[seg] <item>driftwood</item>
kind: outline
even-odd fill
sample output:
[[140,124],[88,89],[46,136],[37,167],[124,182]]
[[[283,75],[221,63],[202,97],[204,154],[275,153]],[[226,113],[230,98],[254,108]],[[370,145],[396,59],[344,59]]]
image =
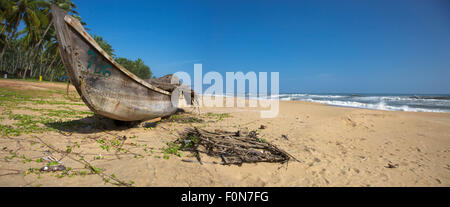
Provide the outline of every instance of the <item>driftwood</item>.
[[196,155],[199,162],[202,163],[199,153],[204,153],[210,156],[223,159],[221,164],[227,165],[234,164],[240,165],[243,163],[270,162],[277,162],[282,163],[287,162],[291,159],[298,161],[296,158],[263,139],[258,138],[258,135],[256,131],[251,131],[249,132],[242,130],[235,132],[226,132],[222,131],[216,132],[212,132],[196,128],[188,128],[181,134],[181,138],[176,141],[176,143],[180,144],[182,150],[191,151]]

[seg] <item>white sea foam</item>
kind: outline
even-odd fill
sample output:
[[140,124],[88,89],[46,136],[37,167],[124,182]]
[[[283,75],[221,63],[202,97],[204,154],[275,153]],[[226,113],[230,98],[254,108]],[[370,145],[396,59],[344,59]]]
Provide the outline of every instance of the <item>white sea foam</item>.
[[[441,112],[450,113],[450,100],[434,99],[419,99],[407,95],[399,96],[378,96],[374,95],[364,96],[351,95],[321,94],[311,94],[300,93],[296,94],[275,94],[263,96],[251,96],[247,94],[244,96],[250,99],[257,99],[261,100],[276,99],[287,101],[293,100],[314,102],[336,106],[349,107],[372,109],[381,110],[397,111],[420,112]],[[234,97],[237,95],[227,94],[217,95],[215,96]]]
[[380,110],[399,111],[420,112],[445,112],[449,113],[450,111],[450,110],[434,109],[417,108],[406,106],[408,105],[398,106],[392,106],[388,105],[387,106],[385,102],[380,102],[376,104],[364,103],[357,102],[351,101],[337,101],[329,100],[331,101],[326,101],[314,100],[310,99],[307,101],[310,101],[320,103],[337,106],[352,107],[358,108],[375,109]]

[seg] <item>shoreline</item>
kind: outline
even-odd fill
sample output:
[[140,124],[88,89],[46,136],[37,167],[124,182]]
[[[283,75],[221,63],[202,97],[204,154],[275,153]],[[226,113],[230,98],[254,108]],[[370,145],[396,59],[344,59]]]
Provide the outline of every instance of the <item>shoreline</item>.
[[[341,108],[342,108],[363,109],[381,111],[401,112],[420,113],[439,113],[450,114],[450,111],[418,111],[398,110],[381,109],[377,108],[367,108],[363,107],[351,106],[338,105],[320,102],[315,101],[299,100],[286,100],[278,99],[279,102],[291,102],[310,103],[319,104],[327,106],[331,106]],[[224,102],[223,106],[219,106],[221,107],[225,106],[225,101],[227,98],[238,99],[244,99],[246,103],[245,107],[248,107],[248,101],[250,100],[263,101],[270,101],[275,99],[266,99],[254,98],[252,99],[247,97],[243,98],[244,97],[230,96],[223,96],[221,95],[222,96],[218,96],[224,98]],[[205,96],[211,97],[210,95],[202,95]],[[234,105],[236,106],[236,100]]]
[[357,109],[361,109],[378,111],[382,111],[397,112],[415,113],[438,113],[450,114],[450,112],[442,112],[420,111],[410,111],[392,110],[380,109],[370,108],[366,108],[349,106],[345,106],[335,105],[324,103],[315,102],[311,101],[307,101],[291,100],[279,100],[281,101],[285,101],[289,102],[292,101],[296,101],[302,103],[313,103],[322,105],[335,107],[342,108]]

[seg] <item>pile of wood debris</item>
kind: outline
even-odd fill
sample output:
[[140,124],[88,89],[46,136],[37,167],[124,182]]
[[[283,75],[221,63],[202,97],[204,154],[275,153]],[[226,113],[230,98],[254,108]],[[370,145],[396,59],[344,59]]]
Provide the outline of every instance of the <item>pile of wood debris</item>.
[[276,162],[283,163],[287,162],[291,159],[298,161],[296,158],[263,139],[259,138],[257,131],[240,130],[236,132],[230,132],[220,131],[212,132],[197,128],[188,128],[182,133],[180,138],[175,142],[181,145],[182,150],[193,152],[196,156],[198,161],[201,163],[200,153],[204,153],[210,156],[223,159],[221,164],[227,165],[234,164],[240,165],[243,163],[270,162]]

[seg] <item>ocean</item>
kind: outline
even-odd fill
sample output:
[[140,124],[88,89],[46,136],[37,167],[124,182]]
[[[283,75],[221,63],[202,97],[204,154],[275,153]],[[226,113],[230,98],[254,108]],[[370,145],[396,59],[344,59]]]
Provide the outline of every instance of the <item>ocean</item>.
[[399,111],[424,112],[441,112],[450,113],[450,95],[448,94],[444,95],[440,94],[425,95],[419,94],[314,94],[300,93],[298,94],[280,94],[272,98],[278,97],[281,100],[293,100],[314,102],[326,104],[335,106],[350,107],[372,109],[382,110]]

